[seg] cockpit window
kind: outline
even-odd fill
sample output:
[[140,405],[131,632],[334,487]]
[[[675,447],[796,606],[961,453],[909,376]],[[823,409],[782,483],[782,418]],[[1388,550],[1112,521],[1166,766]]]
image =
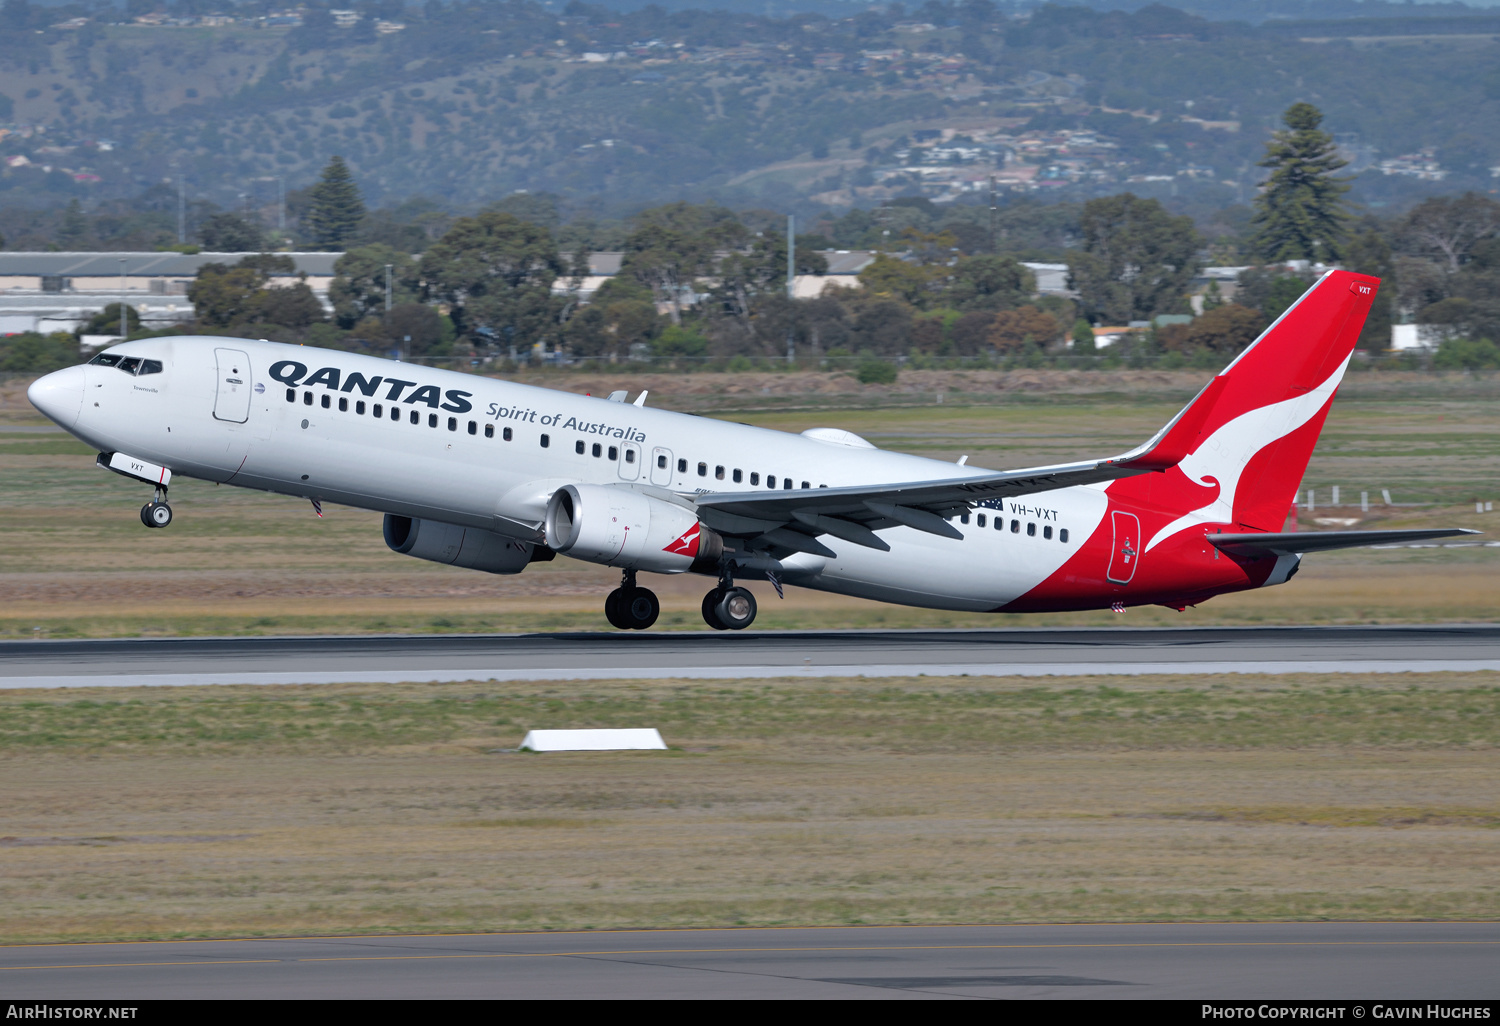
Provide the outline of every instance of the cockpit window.
[[162,373],[164,369],[163,361],[133,357],[123,357],[119,354],[101,353],[88,362],[92,365],[112,366],[128,374],[139,376]]

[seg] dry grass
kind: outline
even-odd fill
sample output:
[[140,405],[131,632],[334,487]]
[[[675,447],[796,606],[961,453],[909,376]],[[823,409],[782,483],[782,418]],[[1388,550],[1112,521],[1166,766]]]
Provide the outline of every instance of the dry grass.
[[[1499,674],[1364,677],[1004,679],[718,683],[637,682],[107,690],[0,694],[0,753],[8,791],[0,823],[0,936],[9,941],[306,933],[802,923],[1365,918],[1491,918],[1500,914]],[[505,754],[529,727],[604,723],[659,725],[674,750],[665,753]]]

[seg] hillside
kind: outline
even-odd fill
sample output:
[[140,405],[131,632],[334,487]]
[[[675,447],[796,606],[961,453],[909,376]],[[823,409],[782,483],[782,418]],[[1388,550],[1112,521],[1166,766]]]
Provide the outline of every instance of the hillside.
[[520,189],[548,190],[611,212],[671,197],[812,210],[920,192],[945,200],[980,193],[993,173],[1004,190],[1078,197],[1129,188],[1146,194],[1195,193],[1218,205],[1248,198],[1266,135],[1285,106],[1302,98],[1318,104],[1361,171],[1358,195],[1376,204],[1494,184],[1490,168],[1500,163],[1500,82],[1495,35],[1462,33],[1306,42],[1278,21],[1261,27],[1205,20],[1157,5],[1129,14],[1045,6],[1022,22],[975,6],[928,5],[915,15],[869,11],[841,20],[810,13],[781,18],[653,9],[624,13],[574,4],[563,17],[530,3],[430,5],[395,22],[363,17],[346,27],[243,20],[221,25],[109,24],[99,12],[68,29],[55,12],[11,2],[5,12],[30,11],[27,32],[0,32],[0,202],[30,205],[126,196],[182,173],[192,195],[228,207],[272,205],[280,176],[289,190],[307,184],[335,152],[348,158],[369,198],[380,203],[420,194],[471,205]]

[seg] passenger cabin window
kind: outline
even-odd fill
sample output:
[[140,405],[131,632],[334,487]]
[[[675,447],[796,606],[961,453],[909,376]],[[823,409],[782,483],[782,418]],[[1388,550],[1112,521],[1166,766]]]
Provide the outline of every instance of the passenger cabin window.
[[602,448],[600,443],[593,443],[591,449],[591,453],[594,458],[599,458],[602,454]]
[[581,455],[585,454],[585,443],[581,440],[577,440],[575,443],[575,453]]
[[361,400],[356,402],[355,407],[355,411],[357,415],[364,415],[366,412],[366,403]]
[[987,526],[987,518],[985,514],[981,513],[976,515],[976,526],[982,528]]
[[715,478],[718,480],[724,480],[725,476],[725,468],[722,466],[716,466],[715,471]]
[[544,432],[540,437],[540,447],[546,448],[550,446],[550,436]]
[[449,417],[447,424],[447,429],[451,432],[457,431],[458,425],[457,417]]
[[1002,517],[995,517],[993,524],[995,530],[999,531],[1004,529],[1005,522]]
[[707,477],[707,464],[700,461],[697,465],[697,473],[699,477]]
[[801,481],[801,489],[811,489],[811,484],[807,481]]
[[414,409],[410,411],[409,420],[412,425],[418,425],[420,422],[420,413]]
[[295,403],[296,399],[296,391],[293,387],[286,390],[286,398],[289,403]]
[[657,460],[657,465],[659,469],[667,469],[667,457],[664,455],[658,455]]
[[960,514],[960,522],[966,525],[970,523],[970,516],[968,513]]
[[769,489],[776,489],[776,477],[773,475],[766,475],[766,487]]
[[430,428],[437,428],[439,419],[436,413],[428,414],[428,424]]
[[513,430],[510,426],[503,429],[503,441],[509,441],[513,440]]
[[1069,531],[1065,528],[1059,529],[1059,542],[1066,544],[1069,540]]
[[732,471],[732,479],[734,483],[742,483],[743,477],[742,469],[737,468]]
[[372,405],[372,415],[376,418],[384,418],[384,409],[383,405],[378,403]]
[[1011,520],[1010,525],[1010,529],[1011,533],[1019,533],[1020,529],[1020,522],[1017,520]]
[[494,438],[494,424],[485,424],[484,435],[487,438]]
[[1052,536],[1053,530],[1051,526],[1044,526],[1043,531],[1043,538],[1050,540]]
[[394,422],[399,422],[401,418],[401,414],[400,409],[396,406],[392,405],[390,408],[390,419]]
[[618,448],[614,446],[609,446],[607,457],[610,461],[616,461],[618,458]]
[[321,407],[328,410],[331,406],[331,398],[328,394],[321,395]]
[[636,460],[636,453],[634,449],[627,449],[625,452],[625,462],[628,464],[633,464]]
[[1026,535],[1034,537],[1036,533],[1036,524],[1033,522],[1028,522]]
[[687,460],[684,458],[678,458],[677,468],[679,473],[687,473]]
[[793,487],[793,483],[792,479],[788,478],[783,478],[783,490],[791,490]]
[[338,401],[338,407],[341,412],[347,412],[349,408],[348,398],[344,397],[340,397]]
[[[477,422],[471,420],[467,422],[467,433],[472,436],[477,434]],[[490,433],[492,434],[492,428]]]
[[750,477],[750,484],[757,487],[760,483],[760,476],[759,472],[751,472]]
[[304,392],[303,399],[304,405],[310,406],[313,405],[313,394],[309,391]]

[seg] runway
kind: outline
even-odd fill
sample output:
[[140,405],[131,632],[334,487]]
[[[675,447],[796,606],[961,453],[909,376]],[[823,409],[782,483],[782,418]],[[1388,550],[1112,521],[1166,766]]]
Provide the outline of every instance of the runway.
[[1500,994],[1500,923],[1300,923],[1292,924],[1202,924],[965,926],[706,930],[242,940],[0,947],[0,989],[29,999],[336,998],[894,998],[1443,999],[1492,999]]
[[851,676],[1059,675],[1340,672],[1377,673],[1500,670],[1500,625],[1145,629],[919,630],[904,631],[559,633],[515,635],[456,635],[22,641],[0,643],[0,688],[199,685],[679,678],[700,679]]

